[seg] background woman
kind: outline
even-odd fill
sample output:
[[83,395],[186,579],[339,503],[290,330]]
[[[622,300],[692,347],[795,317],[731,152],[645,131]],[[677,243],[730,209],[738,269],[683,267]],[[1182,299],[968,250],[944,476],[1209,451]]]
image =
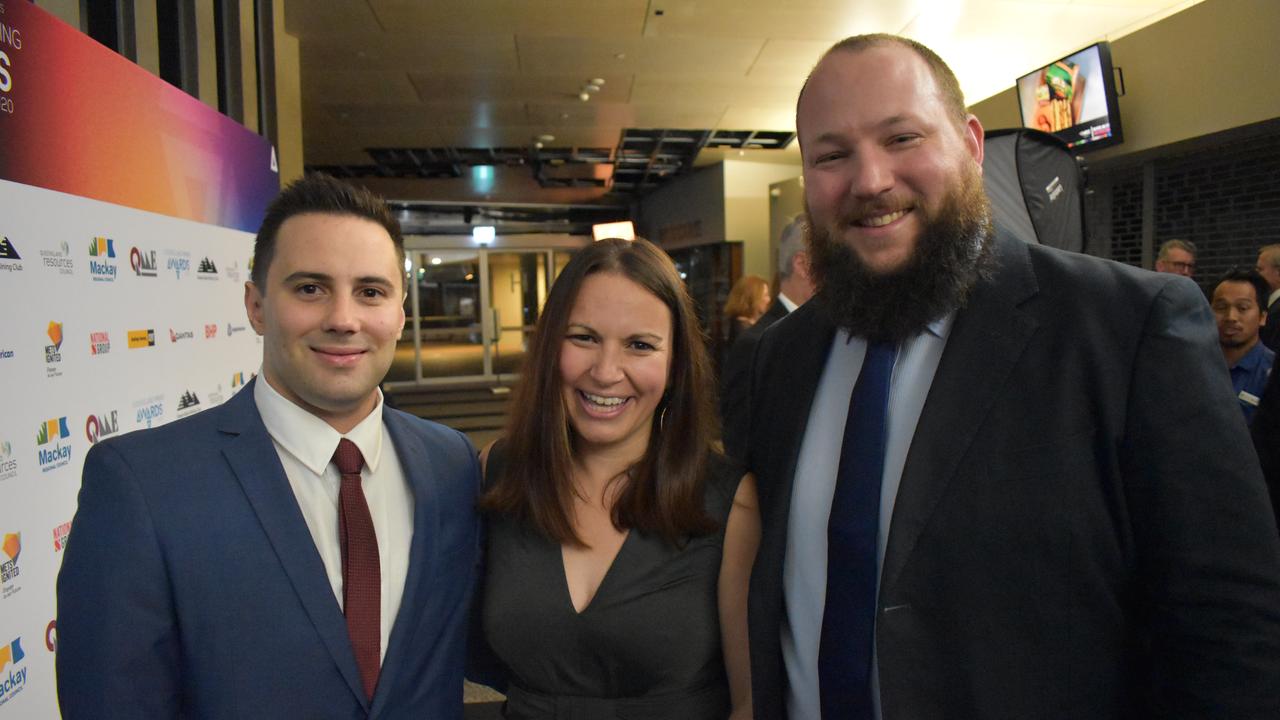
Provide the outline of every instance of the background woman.
[[768,283],[761,276],[751,275],[744,275],[736,281],[731,289],[724,308],[724,314],[728,321],[727,341],[724,347],[726,351],[741,333],[753,325],[768,307],[771,301]]
[[647,241],[605,240],[582,250],[565,268],[550,292],[513,402],[506,437],[485,451],[486,492],[481,503],[490,518],[482,614],[485,638],[507,674],[507,718],[575,717],[683,720],[751,717],[746,614],[747,585],[760,531],[754,478],[713,450],[714,410],[707,356],[691,301],[669,257]]

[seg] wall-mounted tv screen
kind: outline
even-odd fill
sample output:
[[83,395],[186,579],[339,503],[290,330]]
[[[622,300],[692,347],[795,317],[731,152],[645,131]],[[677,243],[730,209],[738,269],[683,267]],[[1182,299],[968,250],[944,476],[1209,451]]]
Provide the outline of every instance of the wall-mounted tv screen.
[[1109,43],[1099,42],[1019,78],[1017,84],[1023,126],[1053,134],[1077,151],[1090,150],[1117,144],[1123,140],[1114,82]]

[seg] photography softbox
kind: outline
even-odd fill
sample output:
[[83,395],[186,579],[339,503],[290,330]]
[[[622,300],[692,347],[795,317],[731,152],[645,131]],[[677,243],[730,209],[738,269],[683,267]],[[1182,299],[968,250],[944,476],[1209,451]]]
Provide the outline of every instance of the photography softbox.
[[1084,250],[1083,209],[1083,179],[1080,165],[1065,143],[1050,134],[1030,129],[1005,129],[991,131],[986,134],[983,168],[984,183],[992,204],[994,220],[998,227],[1028,242],[1079,252]]

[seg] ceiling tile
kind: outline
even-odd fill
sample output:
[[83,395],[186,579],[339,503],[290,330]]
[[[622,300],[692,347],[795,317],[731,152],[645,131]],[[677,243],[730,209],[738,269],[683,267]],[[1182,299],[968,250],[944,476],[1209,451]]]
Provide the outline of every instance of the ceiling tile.
[[468,0],[464,2],[425,2],[421,0],[368,0],[379,21],[387,28],[413,28],[421,36],[479,35],[508,33],[570,35],[578,34],[591,36],[639,34],[648,0]]
[[412,73],[409,78],[423,101],[445,98],[452,100],[529,101],[537,102],[568,101],[579,103],[578,95],[589,79],[605,79],[599,91],[592,93],[590,102],[625,102],[629,99],[632,80],[630,75],[549,75],[480,73],[456,74]]
[[576,37],[554,37],[528,36],[522,33],[516,37],[521,67],[527,73],[557,73],[595,75],[629,74],[667,72],[683,75],[688,73],[717,72],[746,74],[764,43],[760,40],[732,40],[708,38]]
[[349,45],[351,38],[364,38],[382,31],[381,25],[365,0],[326,0],[320,3],[313,0],[284,0],[284,24],[286,32],[302,40],[316,37],[347,38]]

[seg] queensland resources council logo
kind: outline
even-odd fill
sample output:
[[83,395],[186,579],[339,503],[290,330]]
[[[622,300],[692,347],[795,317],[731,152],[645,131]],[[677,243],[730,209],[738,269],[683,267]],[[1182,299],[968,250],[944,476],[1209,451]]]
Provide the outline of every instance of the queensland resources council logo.
[[52,529],[53,541],[55,552],[60,552],[65,549],[69,538],[72,521],[68,520]]
[[181,279],[184,273],[190,274],[191,264],[190,253],[186,251],[174,250],[166,250],[165,269],[174,273],[176,279]]
[[157,254],[155,250],[145,250],[138,247],[132,247],[130,251],[130,266],[134,272],[139,277],[151,277],[153,278],[157,276]]
[[96,415],[92,414],[87,417],[85,427],[86,436],[91,444],[116,434],[119,432],[118,411],[112,410],[107,413]]
[[151,347],[155,346],[155,333],[154,329],[138,329],[127,331],[127,344],[129,349],[134,349]]
[[42,265],[47,268],[53,270],[62,275],[72,275],[74,271],[74,261],[71,255],[70,248],[67,242],[63,240],[55,250],[41,250],[40,253]]
[[108,354],[110,350],[110,343],[109,334],[104,331],[96,331],[90,333],[90,347],[91,355],[95,356]]
[[194,413],[198,412],[203,409],[199,398],[195,392],[188,390],[180,395],[177,408],[177,417],[181,418]]
[[163,395],[154,395],[134,402],[132,407],[135,413],[136,426],[149,428],[163,423],[164,411]]
[[4,600],[16,594],[21,589],[18,581],[20,570],[18,562],[22,547],[20,533],[2,533],[0,537],[0,600]]
[[7,236],[0,236],[0,272],[15,272],[24,270],[21,261],[21,257],[17,249],[12,242]]
[[198,279],[205,280],[219,280],[219,275],[218,270],[214,261],[207,256],[202,258],[197,267],[196,275]]
[[13,455],[12,444],[7,440],[0,440],[0,482],[5,481],[17,476],[18,472],[18,461]]
[[62,417],[49,420],[40,424],[37,432],[38,460],[42,472],[47,472],[65,466],[70,463],[71,451],[70,434],[67,424],[67,417]]
[[24,664],[25,654],[21,646],[21,636],[0,646],[0,708],[24,689],[28,671]]
[[116,278],[118,267],[115,261],[116,257],[113,239],[104,237],[95,237],[90,240],[89,247],[89,269],[92,280],[96,282],[113,282]]
[[63,324],[55,321],[49,321],[46,332],[51,344],[45,346],[45,355],[47,376],[51,378],[61,376],[61,367],[62,357],[60,351],[63,340]]

